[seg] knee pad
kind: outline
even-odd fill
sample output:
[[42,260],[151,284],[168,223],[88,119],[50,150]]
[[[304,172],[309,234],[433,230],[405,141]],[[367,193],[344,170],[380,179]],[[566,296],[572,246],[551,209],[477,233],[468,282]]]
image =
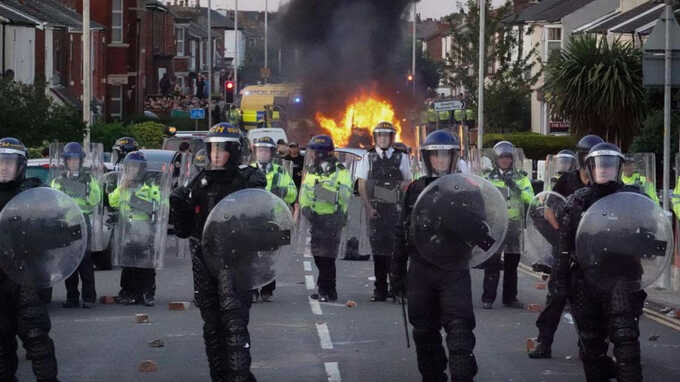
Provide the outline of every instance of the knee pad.
[[461,319],[455,319],[450,322],[445,324],[445,328],[447,335],[446,341],[451,354],[457,351],[461,351],[464,353],[471,353],[475,345],[475,338],[472,330],[472,326],[465,320]]
[[471,380],[477,374],[478,368],[474,354],[470,353],[461,353],[457,352],[449,354],[449,367],[451,375],[453,381],[464,381]]
[[428,328],[417,328],[413,327],[413,334],[414,340],[416,344],[420,343],[425,345],[426,344],[434,344],[441,345],[441,336],[438,331]]

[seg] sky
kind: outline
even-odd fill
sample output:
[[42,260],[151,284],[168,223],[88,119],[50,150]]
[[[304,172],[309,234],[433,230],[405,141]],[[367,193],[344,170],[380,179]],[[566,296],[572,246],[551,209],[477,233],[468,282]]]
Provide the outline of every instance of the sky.
[[[457,3],[466,3],[466,0],[420,0],[417,7],[417,12],[421,14],[421,18],[438,18],[457,11]],[[265,0],[239,0],[239,9],[244,10],[264,10],[265,6]],[[213,0],[213,8],[222,8],[233,9],[235,0]],[[276,11],[280,3],[285,3],[287,0],[268,0],[270,11]],[[507,0],[492,0],[495,7],[502,4]],[[202,3],[207,3],[207,0],[201,0]]]

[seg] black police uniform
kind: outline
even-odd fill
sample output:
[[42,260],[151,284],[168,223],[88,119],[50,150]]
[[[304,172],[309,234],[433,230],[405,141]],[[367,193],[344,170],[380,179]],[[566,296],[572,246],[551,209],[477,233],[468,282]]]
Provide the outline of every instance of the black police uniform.
[[[477,364],[473,352],[475,344],[474,330],[476,323],[472,305],[470,272],[467,266],[461,267],[459,263],[445,263],[433,264],[420,255],[409,235],[411,213],[419,196],[428,185],[438,178],[432,177],[423,177],[413,181],[409,186],[404,197],[402,213],[395,231],[397,246],[391,265],[391,275],[406,275],[406,265],[409,258],[407,283],[408,311],[409,320],[413,327],[413,337],[416,345],[418,366],[424,382],[441,382],[446,380],[445,372],[447,364],[447,358],[442,342],[440,331],[443,326],[447,334],[446,339],[449,355],[448,362],[452,381],[471,381],[477,372]],[[459,248],[451,251],[469,251],[469,249]],[[399,282],[393,280],[393,289]]]
[[[554,336],[560,322],[562,313],[567,302],[566,296],[559,296],[556,292],[552,276],[548,282],[548,292],[544,309],[539,315],[536,321],[536,325],[539,330],[538,342],[548,346],[552,344]],[[563,175],[559,178],[553,188],[554,191],[567,198],[579,189],[586,186],[581,180],[580,174],[579,170],[574,170]],[[558,249],[556,245],[554,256],[558,255]]]
[[252,303],[250,292],[237,290],[230,281],[234,277],[225,270],[216,277],[210,272],[203,255],[200,241],[202,236],[203,227],[211,210],[228,194],[246,188],[266,188],[266,176],[258,169],[248,166],[239,166],[229,163],[225,170],[204,170],[189,186],[176,189],[171,196],[171,206],[175,213],[177,234],[181,237],[191,236],[191,243],[195,298],[204,322],[203,333],[212,381],[249,382],[256,380],[250,372],[250,338],[248,330],[249,312]]
[[292,162],[293,172],[292,177],[297,189],[300,190],[302,178],[302,173],[304,168],[304,164],[305,158],[301,153],[296,157],[292,157],[289,153],[283,160],[288,160]]
[[[39,296],[39,290],[19,285],[9,279],[4,272],[0,269],[0,381],[15,381],[15,375],[18,365],[16,336],[20,338],[25,349],[28,359],[32,361],[33,371],[38,382],[57,381],[57,364],[53,342],[49,335],[51,324],[47,308]],[[42,186],[40,179],[30,178],[17,185],[15,182],[0,184],[0,211],[16,195],[25,190]]]
[[555,289],[558,295],[568,297],[579,335],[580,355],[583,362],[587,382],[606,381],[613,378],[611,360],[607,355],[608,339],[614,344],[615,368],[615,376],[619,382],[642,381],[642,376],[640,360],[639,327],[638,319],[641,314],[646,294],[643,290],[631,292],[616,287],[607,292],[589,284],[585,278],[584,272],[572,260],[571,256],[574,252],[576,231],[582,215],[596,201],[610,194],[624,191],[641,193],[638,187],[612,183],[605,185],[595,185],[581,188],[569,197],[563,210],[558,216],[560,223],[560,253],[556,258],[553,267],[553,274]]
[[[376,296],[386,296],[388,292],[388,276],[391,258],[395,250],[394,222],[399,220],[398,204],[385,203],[374,199],[371,203],[378,213],[378,218],[369,220],[370,242],[373,254]],[[386,149],[383,153],[381,157],[375,148],[368,151],[369,170],[366,182],[375,182],[377,186],[399,189],[404,178],[400,168],[403,155],[402,151],[394,150],[390,158],[386,157]]]

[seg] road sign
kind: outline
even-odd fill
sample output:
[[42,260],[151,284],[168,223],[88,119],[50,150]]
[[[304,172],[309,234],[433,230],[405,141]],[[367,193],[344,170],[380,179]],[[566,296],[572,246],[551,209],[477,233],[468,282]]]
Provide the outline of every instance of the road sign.
[[464,109],[464,102],[459,100],[444,100],[446,101],[442,101],[436,102],[434,104],[434,110],[438,112],[443,111],[460,110]]
[[199,108],[194,108],[196,109],[191,109],[190,114],[190,119],[194,119],[197,120],[202,119],[200,120],[205,119],[205,109]]

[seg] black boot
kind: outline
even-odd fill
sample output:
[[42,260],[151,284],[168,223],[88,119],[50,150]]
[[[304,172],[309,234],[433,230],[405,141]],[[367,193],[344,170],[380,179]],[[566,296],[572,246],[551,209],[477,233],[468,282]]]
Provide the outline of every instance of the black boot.
[[536,346],[533,350],[528,353],[529,358],[536,359],[544,359],[551,358],[551,345],[546,343],[538,342]]
[[62,304],[62,307],[65,308],[76,308],[80,307],[80,305],[79,300],[67,299],[67,301]]
[[386,290],[380,289],[375,289],[370,299],[371,302],[379,302],[386,301],[388,296],[388,294]]

